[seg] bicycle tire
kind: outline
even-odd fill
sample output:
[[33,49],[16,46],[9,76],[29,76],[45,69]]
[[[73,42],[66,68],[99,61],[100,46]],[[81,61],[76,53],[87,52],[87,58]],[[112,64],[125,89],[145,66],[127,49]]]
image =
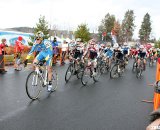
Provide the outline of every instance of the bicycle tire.
[[134,61],[132,69],[132,72],[135,73],[136,71],[137,65],[136,61]]
[[142,69],[141,68],[137,68],[136,71],[136,77],[139,79],[142,75]]
[[[111,69],[110,73],[110,77],[111,79],[116,78],[120,77],[119,76],[118,69],[118,64],[115,64]],[[114,74],[113,73],[117,75],[116,77],[112,75]]]
[[[42,86],[42,81],[40,76],[38,75],[37,74],[35,71],[32,71],[28,76],[26,80],[26,92],[29,98],[33,100],[37,99],[39,96],[41,92]],[[37,80],[37,83],[40,83],[39,89],[38,90],[36,94],[34,95],[32,95],[29,89],[30,85],[29,84],[29,80],[32,75],[32,74],[37,76],[37,78],[41,81],[39,82]],[[38,86],[39,85],[34,85],[34,86]],[[33,85],[31,86],[33,87]]]
[[[83,86],[85,86],[89,83],[87,82],[93,77],[91,77],[91,73],[90,69],[86,68],[85,67],[82,73],[81,82]],[[86,77],[88,74],[88,78],[89,80],[84,80],[85,79],[85,75]]]
[[[66,83],[68,82],[73,74],[73,69],[71,68],[74,68],[73,64],[70,64],[68,67],[68,68],[65,75],[65,79]],[[68,77],[67,75],[70,71],[70,76]]]
[[98,82],[101,75],[100,69],[101,68],[97,67],[97,71],[96,74],[97,72],[96,76],[93,76],[93,78],[94,82]]
[[53,68],[52,75],[52,91],[50,92],[56,91],[56,90],[58,87],[58,75],[56,70],[54,69]]

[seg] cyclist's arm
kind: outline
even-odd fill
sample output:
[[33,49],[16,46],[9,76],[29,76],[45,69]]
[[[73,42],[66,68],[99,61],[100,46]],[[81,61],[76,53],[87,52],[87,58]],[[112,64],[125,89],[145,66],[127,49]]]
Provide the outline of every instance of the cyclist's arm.
[[31,56],[38,46],[39,44],[34,43],[34,44],[31,49],[29,53],[28,54],[26,59],[30,59]]

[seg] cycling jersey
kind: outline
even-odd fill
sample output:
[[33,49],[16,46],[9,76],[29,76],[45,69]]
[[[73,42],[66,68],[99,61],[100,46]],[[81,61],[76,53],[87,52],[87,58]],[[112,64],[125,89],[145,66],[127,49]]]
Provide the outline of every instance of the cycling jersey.
[[113,52],[114,51],[110,48],[107,48],[104,50],[106,57],[112,58]]
[[115,55],[117,59],[122,60],[123,60],[123,56],[124,56],[121,50],[114,50],[114,55]]
[[74,58],[77,59],[78,57],[81,58],[83,54],[83,50],[84,50],[83,44],[76,44],[75,47],[74,54]]
[[123,54],[125,55],[129,53],[129,47],[127,46],[123,46],[122,49]]
[[31,49],[27,57],[28,60],[32,54],[36,49],[38,47],[42,48],[41,49],[41,52],[36,56],[38,57],[36,57],[38,61],[40,61],[44,59],[46,60],[46,64],[48,65],[52,65],[52,64],[51,60],[52,62],[53,50],[52,45],[50,41],[48,40],[43,40],[42,43],[39,44],[35,43],[34,44]]
[[141,58],[145,58],[147,53],[146,50],[139,50],[138,52],[138,56]]
[[98,55],[97,51],[98,53],[98,51],[97,47],[95,45],[91,45],[91,47],[90,45],[88,49],[89,53],[89,58],[91,59],[95,59]]

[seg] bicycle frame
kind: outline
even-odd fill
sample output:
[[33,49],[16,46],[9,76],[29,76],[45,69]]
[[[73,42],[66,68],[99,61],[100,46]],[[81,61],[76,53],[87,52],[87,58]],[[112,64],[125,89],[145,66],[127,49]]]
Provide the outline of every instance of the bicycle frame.
[[[36,77],[37,76],[41,76],[42,82],[43,80],[43,85],[46,86],[47,84],[48,76],[48,74],[47,65],[44,70],[45,70],[44,73],[45,71],[44,76],[42,75],[43,71],[41,74],[40,70],[40,66],[36,66],[35,71],[37,73]],[[36,83],[37,85],[37,81],[38,77],[36,79]]]

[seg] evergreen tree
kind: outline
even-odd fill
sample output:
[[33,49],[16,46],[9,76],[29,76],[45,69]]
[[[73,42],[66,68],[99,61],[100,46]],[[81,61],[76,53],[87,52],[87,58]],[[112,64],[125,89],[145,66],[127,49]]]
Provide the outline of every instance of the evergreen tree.
[[147,13],[146,13],[143,19],[143,21],[141,25],[141,27],[139,31],[139,37],[141,41],[142,42],[146,43],[147,42],[150,40],[150,36],[152,28],[151,29],[151,24],[150,15]]
[[78,27],[76,31],[75,32],[75,38],[82,38],[80,39],[84,42],[88,42],[90,39],[90,34],[89,29],[88,29],[86,24],[80,24],[82,25],[78,25]]

